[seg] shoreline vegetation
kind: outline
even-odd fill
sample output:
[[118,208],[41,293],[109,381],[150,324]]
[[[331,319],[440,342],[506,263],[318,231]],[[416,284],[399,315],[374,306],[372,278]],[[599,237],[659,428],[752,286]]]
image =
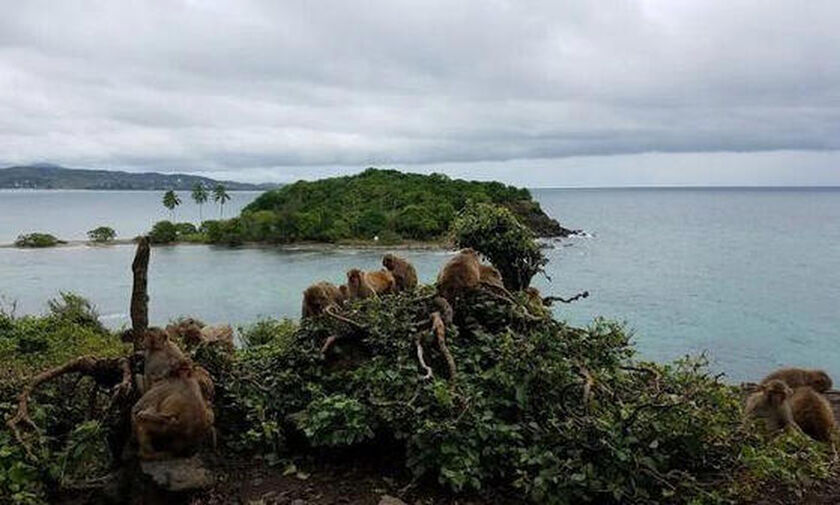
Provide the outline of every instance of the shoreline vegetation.
[[[200,223],[176,222],[174,213],[184,202],[171,190],[164,194],[162,204],[171,212],[173,220],[158,221],[148,233],[153,245],[185,244],[194,243],[234,246],[262,244],[283,246],[294,245],[316,248],[344,247],[365,248],[445,248],[451,241],[448,233],[455,218],[470,205],[491,204],[505,208],[538,237],[548,238],[573,236],[583,232],[565,227],[544,212],[529,190],[492,182],[464,181],[439,174],[423,175],[371,168],[357,175],[298,182],[265,192],[244,208],[239,216],[227,219],[209,219]],[[190,195],[201,211],[210,198],[218,204],[220,216],[228,197],[223,185],[208,189],[198,182]],[[125,244],[132,241],[111,237],[101,243]],[[68,241],[65,245],[80,245],[81,241]]]
[[[462,252],[445,262],[435,283],[333,302],[299,321],[264,319],[242,328],[241,348],[205,335],[203,325],[187,315],[176,321],[149,322],[149,239],[140,239],[132,265],[131,327],[118,333],[103,327],[92,304],[70,292],[48,302],[48,312],[40,316],[16,316],[13,310],[0,310],[0,379],[0,415],[9,429],[0,431],[0,495],[19,505],[104,502],[157,504],[280,503],[379,503],[569,504],[573,503],[718,505],[775,502],[837,503],[838,478],[830,444],[817,442],[798,430],[770,431],[744,417],[745,388],[729,385],[708,369],[703,355],[661,364],[640,359],[624,325],[600,319],[585,327],[574,327],[555,317],[549,303],[579,298],[544,297],[529,284],[548,262],[532,231],[506,206],[470,202],[454,217],[446,234]],[[150,439],[137,431],[167,419],[155,406],[157,395],[175,395],[187,385],[205,431],[211,422],[213,444],[194,437],[187,453],[168,454],[187,442],[175,431],[162,431],[148,453]],[[169,430],[185,430],[186,426],[175,422]],[[159,452],[163,461],[143,459]]]

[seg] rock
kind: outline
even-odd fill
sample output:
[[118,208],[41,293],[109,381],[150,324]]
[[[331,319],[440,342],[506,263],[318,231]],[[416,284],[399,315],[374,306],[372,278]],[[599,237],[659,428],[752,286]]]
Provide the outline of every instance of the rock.
[[145,461],[140,463],[141,471],[153,481],[161,489],[172,492],[179,492],[206,489],[214,485],[214,478],[212,472],[204,467],[198,457],[157,461]]
[[388,495],[383,495],[380,500],[378,505],[407,505],[405,502],[398,498]]

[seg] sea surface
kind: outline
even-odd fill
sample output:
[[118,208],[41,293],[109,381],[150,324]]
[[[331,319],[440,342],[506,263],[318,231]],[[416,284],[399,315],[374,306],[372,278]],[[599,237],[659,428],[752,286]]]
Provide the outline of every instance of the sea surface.
[[[555,308],[558,317],[583,326],[600,316],[625,322],[634,332],[634,340],[642,358],[665,361],[706,351],[714,370],[725,372],[729,381],[755,380],[774,367],[788,365],[826,368],[840,382],[840,189],[781,189],[702,188],[698,189],[539,189],[532,192],[547,212],[568,227],[586,230],[587,236],[557,241],[549,251],[548,279],[539,277],[534,283],[546,293],[566,296],[589,289],[591,298]],[[301,291],[316,279],[342,282],[348,267],[378,268],[381,252],[360,250],[311,251],[261,247],[233,249],[199,245],[154,248],[149,271],[150,317],[155,325],[184,314],[208,321],[246,324],[262,317],[299,317]],[[80,245],[42,250],[0,249],[0,293],[8,310],[14,302],[18,314],[43,312],[46,300],[64,290],[75,291],[93,300],[109,327],[127,325],[133,249],[130,245],[95,247]],[[9,243],[21,232],[49,231],[64,239],[83,239],[86,230],[102,224],[113,226],[126,239],[147,230],[154,221],[169,217],[161,205],[159,192],[0,191],[0,243]],[[402,253],[416,264],[421,279],[430,283],[449,253],[442,251],[406,251]],[[233,193],[224,215],[233,215],[258,193]],[[198,211],[186,194],[176,219],[198,221]],[[218,217],[218,207],[209,204],[204,207],[204,217]]]

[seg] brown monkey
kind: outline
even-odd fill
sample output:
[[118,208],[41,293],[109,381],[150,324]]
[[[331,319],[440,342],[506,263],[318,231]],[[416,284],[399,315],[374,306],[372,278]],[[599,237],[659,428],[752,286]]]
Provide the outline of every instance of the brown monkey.
[[202,366],[197,364],[193,364],[192,371],[193,376],[199,385],[202,395],[207,402],[211,404],[213,403],[215,396],[215,389],[212,377],[208,371]]
[[139,447],[139,458],[145,460],[162,459],[175,456],[190,455],[202,441],[212,434],[214,415],[203,394],[199,383],[194,374],[193,365],[187,360],[183,360],[170,376],[154,384],[137,402],[132,409],[132,428]]
[[788,400],[793,393],[792,389],[783,382],[778,380],[772,380],[759,386],[758,390],[748,397],[744,413],[745,421],[751,417],[763,419],[769,431],[775,431],[794,424],[792,413]]
[[323,281],[311,286],[305,290],[303,294],[302,313],[302,318],[312,317],[321,314],[330,306],[340,306],[348,299],[346,286],[337,287],[331,283]]
[[827,373],[821,370],[813,370],[794,368],[785,368],[776,371],[764,378],[760,384],[764,384],[772,380],[780,380],[792,388],[807,386],[812,388],[816,391],[821,393],[830,390],[833,384],[832,380]]
[[788,399],[794,420],[801,430],[815,440],[826,442],[830,442],[836,423],[832,408],[827,400],[820,394],[809,387],[799,387],[794,389],[793,395]]
[[166,327],[166,332],[171,339],[180,338],[186,347],[194,347],[201,343],[202,339],[201,333],[204,326],[202,322],[192,318],[186,318],[175,323],[171,324]]
[[390,271],[383,269],[378,271],[366,272],[354,268],[347,272],[347,285],[349,297],[352,300],[363,298],[374,297],[383,294],[394,293],[396,290],[396,282],[394,276]]
[[507,291],[504,285],[501,274],[494,266],[490,265],[479,264],[480,278],[481,283],[490,286],[500,288]]
[[455,297],[466,291],[478,288],[481,282],[481,271],[477,253],[472,248],[466,248],[461,250],[444,265],[438,275],[437,282],[437,292],[444,298],[451,303],[453,302]]
[[218,344],[228,351],[233,352],[235,348],[234,343],[234,332],[232,326],[228,324],[223,324],[219,325],[209,325],[201,328],[201,344]]
[[832,432],[835,428],[835,420],[831,407],[826,399],[809,387],[801,387],[792,389],[782,381],[777,379],[772,379],[761,385],[758,390],[748,398],[744,416],[749,417],[763,418],[769,430],[773,431],[791,427],[800,430],[816,440],[826,442],[830,441]]
[[182,361],[186,360],[185,356],[178,346],[169,339],[169,335],[159,328],[152,327],[148,329],[144,335],[143,343],[144,351],[144,375],[138,383],[142,392],[148,391],[156,382],[170,376],[172,372]]
[[385,268],[392,273],[395,280],[397,291],[403,291],[412,290],[417,287],[418,281],[416,271],[412,264],[405,259],[390,253],[383,256],[382,264]]

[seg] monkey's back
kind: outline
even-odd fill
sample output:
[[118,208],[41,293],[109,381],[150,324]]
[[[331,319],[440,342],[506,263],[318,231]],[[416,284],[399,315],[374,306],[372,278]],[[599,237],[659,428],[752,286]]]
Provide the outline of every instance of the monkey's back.
[[795,389],[790,399],[790,404],[794,419],[803,432],[816,440],[826,442],[830,441],[832,432],[836,423],[833,411],[828,401],[821,395],[809,387],[801,387]]

